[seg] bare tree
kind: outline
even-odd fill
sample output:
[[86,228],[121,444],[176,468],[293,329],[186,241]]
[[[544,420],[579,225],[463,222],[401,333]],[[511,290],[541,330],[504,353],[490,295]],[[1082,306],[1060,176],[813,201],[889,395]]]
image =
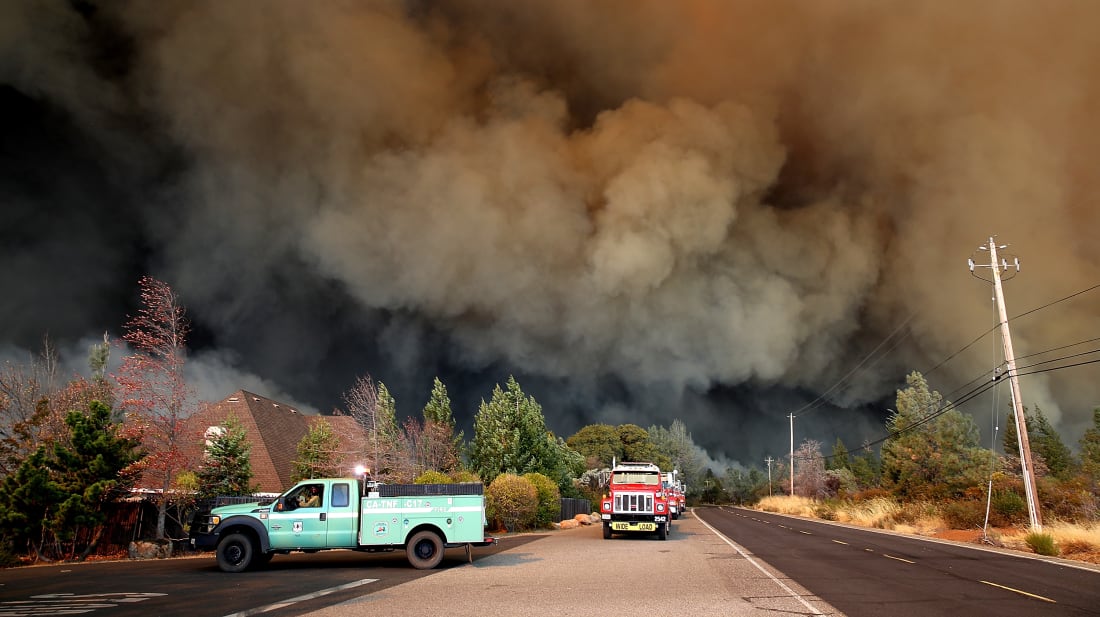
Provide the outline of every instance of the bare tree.
[[96,389],[79,378],[67,385],[59,385],[57,373],[58,361],[57,352],[46,335],[40,353],[25,364],[6,362],[0,367],[0,453],[0,475],[5,475],[13,471],[31,453],[41,445],[49,445],[67,437],[69,430],[65,423],[65,414],[72,409],[84,409],[90,401],[96,398],[109,403],[109,396],[100,388]]
[[166,516],[176,473],[191,466],[184,447],[186,439],[184,421],[194,410],[193,396],[185,380],[186,342],[190,327],[178,297],[168,284],[146,275],[140,281],[142,305],[137,315],[126,322],[124,339],[130,345],[130,353],[124,357],[116,379],[120,389],[120,405],[141,430],[143,445],[149,455],[142,461],[142,483],[159,488],[156,539],[164,539]]
[[393,480],[406,475],[403,453],[395,417],[395,402],[383,383],[377,389],[369,376],[358,377],[352,388],[344,394],[345,414],[354,418],[362,429],[365,446],[363,454],[374,477],[381,480]]
[[798,494],[806,497],[815,498],[826,494],[826,479],[824,461],[821,451],[821,441],[805,439],[794,453],[795,485]]

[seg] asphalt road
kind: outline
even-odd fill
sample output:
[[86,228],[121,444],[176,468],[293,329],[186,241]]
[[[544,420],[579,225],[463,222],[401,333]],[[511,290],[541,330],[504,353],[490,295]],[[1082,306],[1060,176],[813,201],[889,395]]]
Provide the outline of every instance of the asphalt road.
[[368,554],[342,551],[277,556],[265,570],[234,575],[219,572],[212,556],[136,562],[132,561],[24,568],[0,571],[0,617],[77,614],[99,617],[175,616],[210,617],[259,615],[277,617],[308,614],[330,617],[371,614],[395,617],[432,615],[465,616],[593,616],[601,613],[740,617],[782,614],[836,614],[834,610],[759,562],[747,558],[691,516],[675,521],[672,534],[663,542],[652,536],[620,536],[604,541],[599,525],[539,534],[505,536],[496,547],[474,548],[470,564],[461,549],[450,549],[441,569],[423,572],[409,568],[402,553]]
[[[362,595],[441,573],[468,564],[463,549],[448,549],[440,569],[425,571],[410,568],[402,551],[387,553],[362,553],[350,551],[327,551],[311,554],[276,556],[265,570],[233,575],[219,571],[212,553],[198,556],[158,560],[101,562],[28,567],[0,570],[0,617],[82,614],[91,617],[140,617],[185,615],[189,617],[242,617],[255,614],[278,617],[301,614]],[[476,548],[471,552],[475,562],[502,551],[503,546]],[[514,538],[509,544],[516,548],[536,537]]]
[[676,522],[666,542],[647,535],[603,539],[599,526],[502,538],[498,546],[473,549],[471,564],[462,549],[449,549],[441,569],[422,571],[409,567],[402,552],[371,554],[342,551],[277,556],[267,569],[232,576],[218,570],[212,556],[146,561],[101,562],[0,570],[0,617],[81,614],[96,617],[176,616],[201,617],[295,616],[340,617],[383,614],[389,617],[460,616],[557,617],[621,614],[734,617],[785,614],[807,615],[1000,617],[1058,615],[1100,615],[1100,572],[1074,567],[1057,560],[1033,559],[965,546],[745,510],[725,508],[698,508]]
[[1100,571],[1058,560],[1035,558],[1014,553],[943,542],[733,508],[697,508],[693,511],[711,526],[850,617],[876,616],[923,617],[942,615],[959,616],[1034,617],[1046,615],[1100,615]]

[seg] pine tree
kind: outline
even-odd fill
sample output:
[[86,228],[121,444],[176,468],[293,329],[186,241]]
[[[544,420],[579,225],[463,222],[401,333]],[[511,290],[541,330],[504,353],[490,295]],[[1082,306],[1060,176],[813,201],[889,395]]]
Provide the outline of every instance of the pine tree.
[[1100,486],[1100,406],[1093,410],[1093,426],[1086,430],[1079,443],[1081,448],[1081,459],[1082,469],[1086,475],[1092,479],[1094,488]]
[[308,432],[299,442],[297,446],[297,456],[293,463],[292,480],[296,482],[305,479],[341,476],[341,468],[342,462],[339,452],[339,439],[333,431],[330,423],[323,418],[319,418],[311,424]]
[[221,496],[251,495],[258,489],[252,482],[253,474],[250,461],[252,445],[241,422],[233,414],[226,418],[221,431],[210,439],[207,446],[205,459],[198,473],[199,486],[198,497],[202,499]]
[[948,404],[944,407],[941,394],[929,388],[923,376],[914,371],[907,378],[908,389],[897,391],[897,410],[886,423],[891,436],[882,447],[883,480],[896,494],[907,498],[957,495],[967,488],[980,483],[981,470],[988,468],[988,452],[981,449],[978,444],[979,436],[977,427],[972,420]]
[[842,440],[838,438],[833,446],[831,455],[826,462],[826,468],[830,470],[839,469],[851,469],[851,457],[849,452]]
[[[455,421],[452,414],[451,403],[446,387],[438,377],[434,381],[430,398],[422,411],[423,423],[419,428],[419,437],[415,449],[418,458],[424,468],[449,473],[457,470],[461,462],[461,450],[464,437],[462,433],[455,434]],[[407,436],[410,430],[406,429]]]
[[[111,408],[98,401],[89,403],[87,414],[73,410],[66,415],[69,437],[54,443],[52,449],[42,445],[21,463],[16,472],[5,477],[0,492],[0,527],[8,531],[3,536],[16,551],[29,550],[37,556],[71,557],[84,558],[94,550],[102,534],[106,506],[126,494],[131,485],[133,465],[142,455],[137,448],[139,440],[111,421]],[[63,542],[68,549],[60,549]]]
[[132,467],[142,456],[138,449],[140,441],[136,436],[123,435],[120,427],[112,422],[112,410],[103,402],[93,401],[89,406],[87,414],[72,410],[66,417],[66,423],[71,429],[71,438],[68,443],[56,443],[54,449],[54,460],[48,464],[56,473],[56,486],[62,498],[51,517],[49,525],[59,540],[72,543],[72,554],[76,553],[75,541],[80,530],[87,530],[88,542],[78,557],[82,560],[95,549],[102,535],[106,519],[105,506],[128,493],[133,481]]
[[1034,415],[1034,433],[1029,427],[1029,438],[1034,450],[1042,457],[1051,475],[1062,480],[1068,480],[1073,472],[1075,464],[1071,451],[1064,443],[1056,430],[1037,404]]
[[43,546],[45,542],[45,522],[49,514],[61,499],[62,493],[53,479],[48,464],[48,449],[41,445],[22,462],[14,472],[5,476],[0,484],[0,528],[6,530],[0,537],[12,553],[31,552],[37,559],[43,556]]
[[475,419],[475,435],[470,447],[470,459],[472,468],[488,485],[502,472],[520,475],[531,472],[543,473],[549,476],[558,463],[553,459],[542,409],[535,399],[525,395],[514,377],[509,377],[505,391],[497,384],[488,403],[483,400]]

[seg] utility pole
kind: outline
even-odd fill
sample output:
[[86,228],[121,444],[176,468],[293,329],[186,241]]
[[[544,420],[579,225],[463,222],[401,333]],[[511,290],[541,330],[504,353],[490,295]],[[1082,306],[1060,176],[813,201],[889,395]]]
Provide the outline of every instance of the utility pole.
[[772,487],[772,462],[775,460],[769,455],[765,460],[767,464],[768,469],[769,487],[769,496],[773,496]]
[[794,442],[793,423],[794,415],[793,413],[789,415],[790,421],[790,494],[793,498],[795,494],[794,475],[794,467],[795,463],[794,454]]
[[[1005,258],[998,262],[997,249],[1007,248],[1007,245],[998,246],[992,236],[987,246],[979,247],[979,250],[990,250],[990,266],[1000,324],[1003,347],[1013,406],[1023,479],[1029,512],[1030,524],[1033,530],[1041,531],[1042,525],[1041,514],[1038,503],[1034,472],[1023,404],[1019,384],[1007,315],[1001,283],[1001,271],[1012,267],[1019,272],[1019,262],[1016,258],[1011,266]],[[976,265],[972,258],[969,265],[972,273]]]

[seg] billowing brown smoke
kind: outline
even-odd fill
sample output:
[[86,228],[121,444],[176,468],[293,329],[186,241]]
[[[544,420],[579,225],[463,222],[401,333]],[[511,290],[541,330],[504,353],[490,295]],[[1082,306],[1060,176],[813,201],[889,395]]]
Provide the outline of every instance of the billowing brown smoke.
[[[277,283],[293,297],[297,279],[273,274],[293,254],[296,275],[332,282],[366,314],[405,315],[444,334],[448,361],[476,370],[492,365],[550,379],[590,394],[608,377],[638,391],[695,392],[750,383],[823,393],[901,325],[908,339],[830,398],[842,406],[880,400],[901,383],[905,371],[932,366],[994,325],[989,289],[966,270],[966,258],[993,233],[1023,260],[1024,271],[1006,287],[1011,315],[1099,283],[1099,161],[1100,4],[1085,2],[764,2],[650,1],[262,2],[105,3],[91,20],[127,42],[122,79],[65,52],[84,44],[89,20],[47,8],[11,8],[54,38],[22,40],[12,21],[4,38],[24,51],[4,80],[45,97],[104,134],[113,114],[136,108],[187,161],[186,174],[146,215],[166,274],[214,329],[231,329]],[[1027,404],[1038,405],[1075,440],[1100,399],[1095,370],[1087,367],[1033,377],[1023,383]],[[1017,353],[1028,354],[1094,337],[1100,295],[1092,293],[1013,323]],[[416,374],[422,340],[394,327],[373,333],[395,365]],[[945,392],[993,366],[992,338],[978,353],[955,360],[932,384]]]

